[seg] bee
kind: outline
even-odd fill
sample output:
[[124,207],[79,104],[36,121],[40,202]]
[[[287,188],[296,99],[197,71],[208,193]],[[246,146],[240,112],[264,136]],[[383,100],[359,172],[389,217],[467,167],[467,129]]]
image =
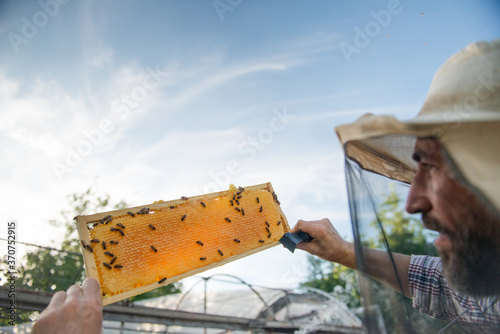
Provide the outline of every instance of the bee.
[[122,224],[120,223],[119,223],[115,224],[123,229],[126,227]]
[[116,261],[117,257],[116,256],[114,257],[113,258],[110,262],[110,266],[111,265]]
[[118,241],[110,240],[112,241],[109,241],[110,244],[118,244]]
[[258,241],[261,243],[265,243],[265,241],[261,239]]
[[239,189],[239,193],[242,193],[245,189],[243,187],[239,186],[238,189]]
[[170,209],[173,209],[177,206],[169,206]]
[[201,262],[202,261],[205,261],[206,259],[206,257],[200,257]]
[[114,254],[110,252],[106,251],[104,254],[108,256],[113,258],[114,256]]
[[110,215],[105,216],[103,219],[102,218],[100,222],[102,223],[100,224],[107,224],[112,220],[112,216]]
[[237,199],[236,198],[236,195],[234,193],[232,199],[233,200]]
[[149,212],[149,208],[143,207],[145,208],[143,208],[136,213],[139,215],[148,214]]
[[203,246],[203,243],[201,241],[197,241],[195,242],[201,246]]
[[272,195],[275,202],[279,205],[280,205],[280,203],[275,192],[273,192]]
[[184,214],[181,219],[181,221],[184,221],[186,217],[186,214]]
[[281,223],[281,221],[279,221],[278,220],[277,225],[280,225]]
[[229,222],[231,222],[231,220],[227,217],[224,219]]
[[149,224],[149,226],[152,230],[156,230],[156,228],[151,224]]
[[265,222],[266,226],[269,227],[270,227],[270,225],[266,220]]
[[204,202],[200,202],[200,203],[203,207],[207,207],[206,206]]
[[245,215],[244,209],[242,207],[241,211],[242,215]]
[[240,199],[243,197],[240,195],[235,198]]
[[240,205],[240,202],[236,199],[235,201],[237,205]]
[[118,229],[118,231],[123,237],[125,235],[123,231],[124,230]]
[[259,197],[256,197],[256,202],[259,203],[260,203]]
[[167,278],[165,277],[158,281],[159,284],[161,284],[165,282]]
[[119,231],[119,229],[115,228],[110,228],[111,231]]
[[129,211],[129,212],[126,213],[132,217],[135,217],[135,214]]
[[111,265],[110,265],[107,263],[103,263],[103,264],[106,268],[111,269]]
[[106,249],[106,245],[105,241],[102,241],[102,247],[105,251]]
[[93,239],[89,241],[92,243],[97,243],[101,242],[97,239]]
[[236,239],[233,239],[235,242],[240,243],[240,240],[235,238]]
[[236,207],[235,206],[235,211],[236,209],[239,213],[241,211],[240,208]]
[[157,250],[154,246],[150,246],[153,251],[156,252],[157,252]]
[[260,206],[259,212],[262,212],[263,208],[263,206]]
[[270,233],[270,231],[268,227],[266,227],[267,232]]
[[87,249],[90,253],[93,253],[94,250],[93,249],[90,245],[86,245],[84,246],[86,250]]
[[271,237],[271,233],[269,233],[268,236],[269,239]]
[[223,254],[221,250],[219,249],[218,248],[218,252],[222,257],[223,255]]
[[119,264],[118,265],[114,265],[114,268],[123,268],[123,266]]
[[234,206],[234,204],[233,200],[230,200],[231,207],[232,206]]
[[81,243],[84,248],[86,245],[84,241],[82,240],[80,240]]
[[188,200],[188,197],[184,196],[182,196],[181,199],[184,200]]

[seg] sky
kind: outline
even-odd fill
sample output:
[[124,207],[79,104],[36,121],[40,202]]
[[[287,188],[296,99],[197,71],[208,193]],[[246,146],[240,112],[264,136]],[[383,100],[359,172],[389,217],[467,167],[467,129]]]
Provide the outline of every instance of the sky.
[[[335,126],[351,122],[366,113],[393,115],[403,120],[414,117],[422,105],[434,73],[447,58],[472,42],[500,38],[500,2],[491,0],[443,1],[406,0],[372,1],[224,0],[206,1],[88,1],[64,0],[18,1],[0,1],[0,201],[0,238],[6,238],[8,221],[17,221],[17,240],[56,248],[65,232],[48,224],[67,205],[66,196],[93,188],[98,194],[109,194],[114,201],[124,200],[132,206],[227,189],[230,183],[241,186],[271,182],[291,227],[299,220],[330,219],[341,235],[351,238],[351,230],[345,185],[343,152],[334,132]],[[278,246],[203,274],[223,273],[237,276],[251,284],[273,287],[292,288],[307,278],[307,257],[301,250],[293,254]],[[7,251],[6,242],[0,242],[1,254]]]

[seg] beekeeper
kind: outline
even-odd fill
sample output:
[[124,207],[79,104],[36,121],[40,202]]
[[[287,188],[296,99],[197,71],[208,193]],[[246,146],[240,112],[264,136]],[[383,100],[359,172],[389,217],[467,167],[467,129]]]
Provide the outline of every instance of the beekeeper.
[[[365,115],[353,123],[336,127],[336,132],[343,146],[346,158],[346,174],[352,167],[410,184],[406,205],[408,213],[421,213],[424,226],[440,233],[435,242],[440,257],[396,255],[388,256],[386,252],[369,249],[355,242],[351,243],[341,238],[328,219],[313,221],[298,221],[292,232],[306,231],[314,240],[300,243],[297,247],[324,259],[357,269],[395,289],[412,298],[414,307],[438,319],[457,320],[488,330],[500,328],[500,66],[500,40],[471,44],[447,60],[436,73],[422,108],[416,117],[409,121],[400,121],[391,116]],[[356,189],[350,189],[357,174],[353,174],[347,180],[352,216],[361,200],[351,197]],[[355,240],[360,217],[351,217],[354,228]]]

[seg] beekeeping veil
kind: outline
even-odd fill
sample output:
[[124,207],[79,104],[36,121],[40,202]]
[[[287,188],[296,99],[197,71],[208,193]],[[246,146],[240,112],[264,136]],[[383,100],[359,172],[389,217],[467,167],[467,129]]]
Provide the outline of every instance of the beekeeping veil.
[[[359,270],[363,272],[364,264],[363,246],[377,247],[386,250],[391,257],[391,235],[397,227],[397,219],[403,224],[409,224],[413,219],[394,213],[395,209],[403,211],[408,187],[415,173],[416,165],[411,158],[416,138],[433,137],[442,144],[447,162],[459,175],[458,179],[495,213],[500,212],[500,39],[490,42],[478,42],[468,46],[448,59],[437,71],[421,110],[416,117],[408,121],[400,121],[391,116],[365,115],[353,123],[336,127],[336,132],[343,146],[346,158],[346,174],[352,222]],[[428,332],[435,331],[419,327],[420,321],[409,311],[405,301],[396,296],[380,293],[382,288],[361,275],[360,282],[366,310],[365,316],[372,332],[382,331],[378,316],[383,314],[388,331],[405,332]],[[392,318],[388,320],[385,316],[389,309]]]

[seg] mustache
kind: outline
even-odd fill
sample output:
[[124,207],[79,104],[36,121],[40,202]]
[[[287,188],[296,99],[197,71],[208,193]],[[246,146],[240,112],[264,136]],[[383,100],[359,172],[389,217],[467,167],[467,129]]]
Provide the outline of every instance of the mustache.
[[422,213],[422,221],[425,228],[441,233],[452,235],[451,231],[444,226],[439,220],[431,216],[430,216],[426,213]]

